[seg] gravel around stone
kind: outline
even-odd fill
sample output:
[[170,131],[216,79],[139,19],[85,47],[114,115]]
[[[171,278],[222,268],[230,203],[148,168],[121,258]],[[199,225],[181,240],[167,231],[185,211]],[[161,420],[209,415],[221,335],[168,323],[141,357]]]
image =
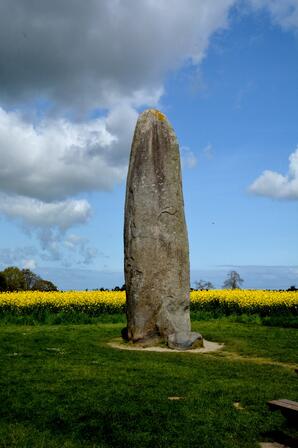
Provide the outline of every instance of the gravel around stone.
[[109,346],[113,348],[125,350],[143,351],[152,352],[169,353],[167,352],[186,353],[191,353],[195,354],[206,353],[217,351],[224,347],[224,343],[219,343],[208,341],[204,339],[203,342],[204,346],[200,348],[187,350],[183,350],[171,349],[167,347],[154,346],[150,347],[142,347],[131,343],[123,342],[119,338],[116,340],[114,340],[108,343]]

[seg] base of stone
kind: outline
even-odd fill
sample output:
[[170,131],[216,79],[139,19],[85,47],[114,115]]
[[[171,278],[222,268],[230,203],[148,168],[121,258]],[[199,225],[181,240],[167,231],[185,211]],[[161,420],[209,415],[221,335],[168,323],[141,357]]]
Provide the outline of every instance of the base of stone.
[[168,348],[170,347],[163,345],[149,346],[142,346],[132,342],[124,342],[122,338],[118,338],[107,343],[110,347],[123,350],[142,351],[154,352],[165,353],[189,353],[196,354],[214,352],[219,350],[223,348],[224,344],[208,341],[204,339],[202,347],[185,350]]
[[166,338],[161,336],[157,334],[153,334],[143,339],[134,340],[134,341],[129,340],[127,326],[121,330],[121,335],[124,341],[133,343],[133,344],[144,348],[154,346],[162,346],[167,345],[170,349],[181,350],[189,350],[203,347],[203,339],[202,335],[196,332],[178,332],[171,334]]
[[203,346],[203,339],[202,335],[196,332],[178,332],[172,334],[168,336],[167,344],[169,348],[173,349],[182,350],[189,350],[197,348],[202,348]]
[[155,336],[149,337],[145,339],[139,339],[139,340],[134,342],[132,341],[125,340],[125,343],[129,343],[143,348],[150,347],[159,346],[164,345],[164,344],[161,338],[157,335]]

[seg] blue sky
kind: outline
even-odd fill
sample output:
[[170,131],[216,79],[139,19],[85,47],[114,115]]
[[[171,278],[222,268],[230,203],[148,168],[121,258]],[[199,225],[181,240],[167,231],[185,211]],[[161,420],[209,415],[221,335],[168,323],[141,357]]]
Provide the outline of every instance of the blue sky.
[[[2,37],[0,47],[0,58],[7,63],[0,68],[0,219],[0,268],[10,265],[30,268],[64,289],[110,287],[123,283],[123,216],[126,172],[132,135],[138,113],[149,107],[157,107],[165,113],[176,131],[180,144],[186,217],[189,234],[192,280],[210,280],[219,288],[232,268],[243,276],[245,288],[285,288],[298,283],[298,242],[297,233],[298,209],[298,135],[297,131],[298,75],[298,0],[219,0],[215,2],[188,0],[184,2],[165,0],[157,2],[133,0],[129,3],[104,1],[86,3],[84,9],[68,0],[36,6],[33,0],[25,10],[20,0],[4,0],[2,7]],[[12,8],[17,11],[15,24],[5,18]]]

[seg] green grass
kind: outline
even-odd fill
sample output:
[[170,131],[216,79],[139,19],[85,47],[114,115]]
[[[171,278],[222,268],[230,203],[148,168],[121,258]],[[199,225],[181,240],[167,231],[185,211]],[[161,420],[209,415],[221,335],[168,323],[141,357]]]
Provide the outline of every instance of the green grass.
[[[224,318],[193,322],[194,330],[200,331],[207,339],[225,343],[225,348],[222,352],[200,355],[181,353],[163,353],[124,351],[110,348],[106,343],[118,336],[123,325],[120,317],[116,324],[111,322],[83,325],[16,325],[8,324],[0,326],[0,401],[0,447],[14,448],[131,447],[210,447],[214,448],[257,447],[257,442],[264,438],[263,433],[280,429],[293,435],[295,431],[289,427],[282,416],[268,411],[266,401],[279,398],[298,399],[298,378],[293,369],[294,364],[298,363],[297,354],[298,336],[294,328],[267,327],[254,322],[237,322]],[[234,402],[240,402],[243,410],[235,409]],[[174,396],[183,397],[173,402],[167,398]]]
[[116,314],[101,313],[96,316],[91,316],[88,314],[81,311],[76,311],[72,312],[68,311],[53,312],[45,309],[38,313],[24,314],[19,315],[13,312],[0,313],[0,325],[15,324],[34,326],[35,325],[41,325],[80,324],[116,323],[121,322],[124,327],[126,320],[125,313],[114,313]]

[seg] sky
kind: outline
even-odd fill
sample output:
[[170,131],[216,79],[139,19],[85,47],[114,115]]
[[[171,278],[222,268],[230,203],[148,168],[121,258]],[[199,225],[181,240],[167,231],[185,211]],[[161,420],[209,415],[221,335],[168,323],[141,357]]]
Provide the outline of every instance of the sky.
[[229,271],[236,270],[244,280],[243,288],[283,289],[298,284],[298,111],[298,0],[114,0],[26,0],[0,0],[0,270],[12,265],[30,269],[64,289],[109,288],[123,284],[123,226],[125,183],[132,137],[138,114],[148,108],[156,108],[165,113],[175,130],[180,144],[185,208],[190,248],[191,284],[201,279],[211,282],[220,289]]

